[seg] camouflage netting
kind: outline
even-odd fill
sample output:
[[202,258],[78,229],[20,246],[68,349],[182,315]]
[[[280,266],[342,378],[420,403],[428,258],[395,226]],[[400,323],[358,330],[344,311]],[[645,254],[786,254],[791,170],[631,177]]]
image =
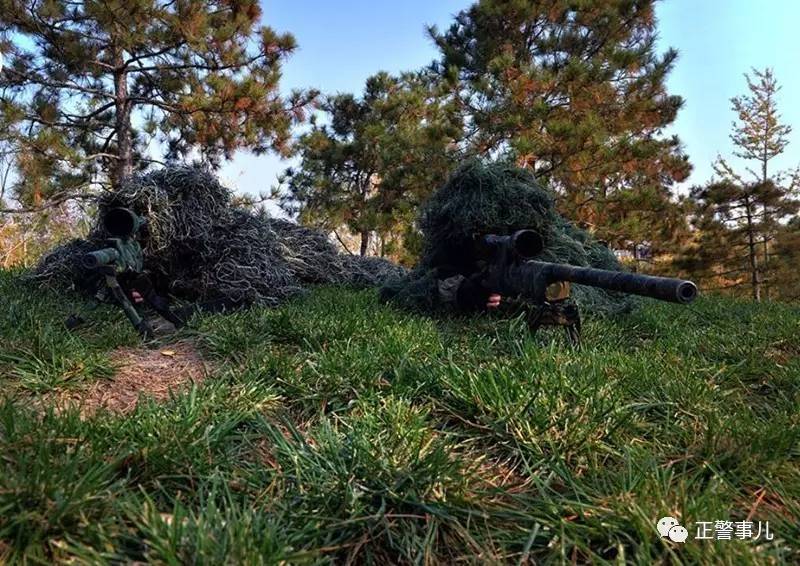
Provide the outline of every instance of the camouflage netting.
[[[509,234],[521,229],[536,229],[543,237],[545,248],[537,259],[544,261],[619,270],[621,266],[612,252],[587,232],[576,227],[556,213],[552,193],[542,188],[530,172],[504,163],[487,164],[479,161],[471,161],[455,172],[444,186],[436,192],[421,210],[418,222],[423,235],[423,252],[419,265],[406,276],[389,281],[382,290],[382,295],[412,309],[428,311],[436,307],[437,283],[436,267],[447,265],[462,273],[468,272],[473,263],[474,236],[481,234]],[[572,285],[573,296],[584,311],[607,314],[629,311],[634,304],[634,299],[627,295],[579,285]]]
[[[358,287],[376,286],[405,272],[402,268],[380,258],[364,258],[341,254],[322,232],[237,206],[230,190],[221,185],[214,175],[201,167],[172,166],[130,179],[119,191],[105,193],[98,200],[99,218],[105,210],[116,207],[127,207],[148,221],[138,237],[143,249],[144,264],[157,286],[178,298],[189,301],[225,299],[237,302],[254,302],[271,305],[302,292],[307,286],[317,284],[345,284]],[[67,288],[80,282],[84,274],[80,259],[84,253],[102,244],[106,236],[98,223],[86,240],[74,240],[56,248],[43,258],[32,274],[32,280],[58,288]]]

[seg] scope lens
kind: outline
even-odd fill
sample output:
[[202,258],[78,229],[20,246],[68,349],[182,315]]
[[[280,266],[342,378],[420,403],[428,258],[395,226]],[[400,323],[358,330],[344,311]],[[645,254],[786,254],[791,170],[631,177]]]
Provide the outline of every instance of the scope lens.
[[530,230],[520,230],[513,235],[513,245],[515,250],[521,257],[528,258],[534,257],[540,253],[544,246],[542,238],[536,231]]
[[136,226],[136,221],[134,215],[130,210],[123,208],[112,208],[104,216],[103,223],[106,230],[109,234],[119,237],[124,237],[132,235]]

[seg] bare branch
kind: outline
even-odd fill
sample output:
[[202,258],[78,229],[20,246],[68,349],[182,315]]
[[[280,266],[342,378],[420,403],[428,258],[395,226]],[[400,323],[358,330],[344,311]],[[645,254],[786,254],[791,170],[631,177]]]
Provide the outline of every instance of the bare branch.
[[[94,194],[90,194],[75,192],[61,194],[41,205],[33,207],[17,208],[6,208],[0,209],[0,214],[26,214],[39,213],[46,210],[54,208],[69,201],[78,200],[91,200],[96,198]],[[79,190],[90,186],[89,184],[85,184],[74,189]]]

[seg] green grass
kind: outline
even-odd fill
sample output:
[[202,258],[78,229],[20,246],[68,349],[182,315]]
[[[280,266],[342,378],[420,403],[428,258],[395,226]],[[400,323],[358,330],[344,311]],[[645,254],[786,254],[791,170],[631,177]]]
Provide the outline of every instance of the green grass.
[[[32,563],[146,561],[165,564],[274,563],[546,563],[798,563],[800,557],[800,317],[797,307],[704,299],[690,308],[647,302],[637,313],[614,320],[588,319],[581,351],[570,350],[560,332],[546,331],[531,339],[520,320],[476,319],[436,321],[379,304],[375,293],[320,289],[283,307],[196,319],[183,334],[194,338],[206,357],[216,363],[212,380],[164,404],[144,403],[128,418],[102,413],[82,422],[76,413],[35,410],[33,400],[54,391],[80,388],[114,374],[108,355],[114,347],[137,344],[121,313],[104,307],[86,315],[91,322],[76,333],[63,330],[66,314],[86,307],[74,299],[26,289],[12,273],[0,272],[0,517],[0,561]],[[664,515],[676,515],[694,536],[694,521],[769,520],[773,541],[694,541],[679,545],[658,539],[654,522]]]

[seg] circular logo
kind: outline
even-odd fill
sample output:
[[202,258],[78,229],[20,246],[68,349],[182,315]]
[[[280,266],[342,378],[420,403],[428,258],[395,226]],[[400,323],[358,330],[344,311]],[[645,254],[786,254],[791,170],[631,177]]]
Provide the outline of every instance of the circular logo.
[[688,533],[687,529],[680,525],[676,525],[671,528],[668,533],[669,539],[677,543],[684,543],[688,537]]
[[676,519],[670,516],[667,516],[660,519],[657,524],[657,529],[661,537],[667,537],[669,532],[671,528],[678,525],[679,523]]
[[667,516],[660,519],[657,523],[656,527],[662,538],[667,538],[672,541],[678,543],[684,543],[688,537],[688,532],[684,527],[680,525],[678,520],[670,516]]

